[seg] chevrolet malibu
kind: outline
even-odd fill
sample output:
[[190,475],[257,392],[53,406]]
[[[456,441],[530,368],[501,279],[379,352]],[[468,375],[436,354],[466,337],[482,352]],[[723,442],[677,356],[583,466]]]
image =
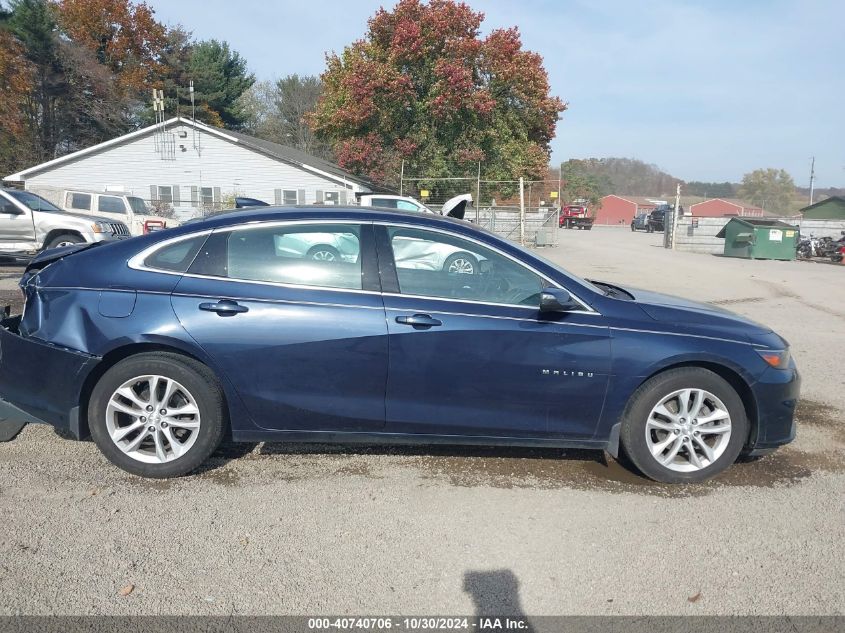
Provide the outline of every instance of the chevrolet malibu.
[[[676,483],[705,480],[726,468],[741,455],[761,455],[795,438],[794,413],[800,382],[786,342],[768,328],[721,309],[647,291],[581,279],[514,244],[463,221],[426,214],[363,208],[253,208],[120,242],[74,246],[45,252],[31,262],[20,283],[26,301],[22,315],[5,317],[0,328],[0,393],[6,418],[50,423],[80,439],[90,436],[110,462],[136,475],[161,478],[183,475],[199,467],[227,436],[236,441],[452,444],[578,447],[624,454],[635,468],[654,480]],[[321,257],[290,244],[331,243],[342,257]],[[457,268],[436,254],[456,254],[474,266]],[[418,256],[406,258],[410,242]]]

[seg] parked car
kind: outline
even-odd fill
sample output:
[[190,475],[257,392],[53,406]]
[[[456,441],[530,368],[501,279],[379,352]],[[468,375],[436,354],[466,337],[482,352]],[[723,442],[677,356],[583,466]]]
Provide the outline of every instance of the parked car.
[[67,212],[79,215],[94,216],[125,224],[133,235],[145,234],[145,223],[152,221],[153,225],[164,222],[164,226],[174,226],[179,223],[170,217],[166,219],[154,213],[142,198],[121,192],[109,191],[103,192],[81,189],[58,189],[50,187],[36,187],[33,192],[48,200],[56,206]]
[[634,231],[640,230],[649,232],[649,213],[639,213],[631,220],[631,230]]
[[442,206],[439,212],[432,209],[421,202],[411,197],[383,194],[364,194],[359,197],[359,204],[363,206],[440,214],[446,216],[464,220],[467,205],[473,204],[472,194],[462,194],[448,199]]
[[13,189],[0,189],[0,255],[25,258],[30,257],[41,250],[67,246],[82,243],[91,243],[123,239],[130,236],[128,227],[122,222],[103,217],[66,213],[45,199],[31,192]]
[[[238,441],[412,443],[577,447],[623,453],[647,476],[663,482],[701,481],[726,468],[742,453],[756,456],[792,440],[800,380],[786,342],[768,328],[714,306],[579,278],[511,242],[467,223],[431,214],[342,207],[278,209],[273,207],[223,214],[192,224],[94,248],[89,245],[42,253],[27,267],[20,284],[27,300],[22,315],[4,317],[0,329],[0,419],[45,421],[81,439],[90,435],[108,459],[129,472],[148,477],[171,477],[188,473],[204,462],[226,436]],[[480,264],[476,275],[455,274],[443,268],[408,265],[401,254],[407,239],[471,254]],[[332,235],[348,244],[345,258],[319,261],[278,244],[312,234]]]

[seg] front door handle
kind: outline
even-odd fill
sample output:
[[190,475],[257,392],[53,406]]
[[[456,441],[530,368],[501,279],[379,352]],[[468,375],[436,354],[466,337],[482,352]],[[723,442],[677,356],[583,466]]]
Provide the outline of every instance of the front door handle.
[[198,309],[217,313],[220,316],[233,316],[240,313],[248,312],[248,307],[240,305],[235,301],[223,299],[215,303],[208,302],[200,304]]
[[410,325],[416,328],[428,328],[442,325],[441,321],[426,314],[416,314],[412,316],[402,316],[396,317],[396,322],[400,324]]

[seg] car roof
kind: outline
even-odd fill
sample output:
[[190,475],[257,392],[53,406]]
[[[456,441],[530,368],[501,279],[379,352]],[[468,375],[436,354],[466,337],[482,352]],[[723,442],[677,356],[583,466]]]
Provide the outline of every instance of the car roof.
[[451,227],[470,227],[483,230],[469,222],[439,215],[435,213],[364,206],[310,205],[300,205],[296,206],[269,206],[245,208],[218,212],[211,214],[205,218],[192,220],[188,224],[195,229],[202,227],[212,228],[254,222],[264,222],[276,220],[313,219],[329,219],[367,221],[406,221],[410,219],[420,220],[425,224],[440,224]]

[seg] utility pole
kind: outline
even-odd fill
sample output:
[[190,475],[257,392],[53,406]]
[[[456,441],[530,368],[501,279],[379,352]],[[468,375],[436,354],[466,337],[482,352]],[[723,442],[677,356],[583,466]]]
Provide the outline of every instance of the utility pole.
[[521,176],[519,180],[520,200],[520,245],[524,246],[525,242],[525,207],[524,184],[524,178]]
[[475,207],[475,222],[477,226],[479,223],[479,215],[481,202],[480,197],[481,175],[481,160],[478,164],[477,181],[477,185]]
[[810,186],[809,200],[809,204],[812,205],[814,196],[814,178],[815,180],[814,171],[814,167],[815,157],[812,157],[811,160]]
[[680,202],[681,186],[678,182],[676,189],[675,206],[674,211],[672,217],[672,225],[671,246],[672,250],[676,250],[676,232],[680,207]]

